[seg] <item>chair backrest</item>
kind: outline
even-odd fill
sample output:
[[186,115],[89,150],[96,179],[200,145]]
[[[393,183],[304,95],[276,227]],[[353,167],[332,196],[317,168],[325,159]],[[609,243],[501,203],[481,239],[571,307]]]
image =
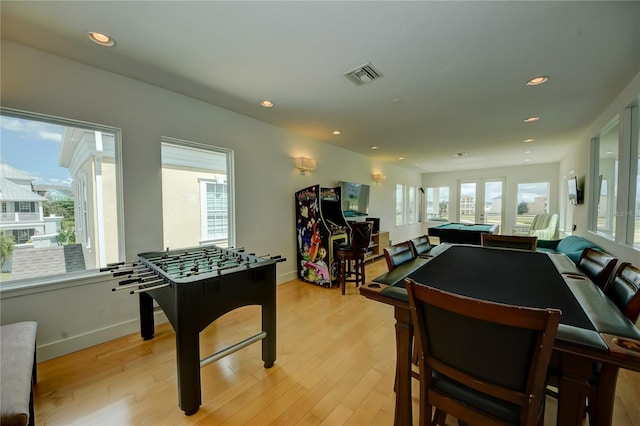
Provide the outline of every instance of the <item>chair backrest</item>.
[[362,251],[366,251],[370,245],[371,241],[372,230],[373,222],[362,221],[364,222],[353,222],[350,224],[351,228],[351,247],[354,252]]
[[483,233],[481,234],[482,246],[516,249],[523,250],[535,251],[537,243],[538,237],[534,236],[523,236],[503,235]]
[[411,248],[414,254],[414,256],[418,256],[422,254],[426,253],[431,250],[432,246],[427,235],[421,236],[410,240]]
[[552,214],[539,214],[535,216],[531,224],[529,235],[536,236],[540,239],[549,240],[553,240],[558,238],[558,224],[559,216],[556,212]]
[[630,321],[635,323],[640,315],[640,269],[625,261],[619,266],[611,280],[605,288],[605,293]]
[[614,271],[614,269],[618,259],[608,253],[591,248],[588,247],[584,249],[580,257],[578,264],[579,269],[583,271],[599,288],[604,289]]
[[420,424],[427,424],[433,406],[469,424],[503,424],[536,425],[543,412],[545,393],[546,375],[561,313],[554,309],[542,309],[514,306],[485,301],[450,293],[405,279],[410,307],[420,354]]
[[416,257],[412,249],[410,242],[406,240],[406,242],[399,243],[389,247],[384,248],[384,255],[389,271],[392,271],[396,267],[404,263],[413,259]]

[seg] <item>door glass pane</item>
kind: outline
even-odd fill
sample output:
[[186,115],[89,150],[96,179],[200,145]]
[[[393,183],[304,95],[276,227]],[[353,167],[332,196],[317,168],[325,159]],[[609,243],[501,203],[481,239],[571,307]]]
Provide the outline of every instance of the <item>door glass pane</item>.
[[459,209],[459,217],[461,223],[475,223],[476,221],[475,217],[476,211],[476,200],[477,196],[476,189],[476,182],[470,183],[461,183],[460,186]]
[[503,185],[502,181],[496,181],[494,182],[488,181],[485,182],[484,203],[484,223],[502,225],[502,197]]
[[599,190],[597,217],[597,231],[598,231],[612,238],[615,238],[615,232],[617,195],[618,157],[619,123],[617,119],[615,124],[600,135],[599,144],[598,179],[597,183]]

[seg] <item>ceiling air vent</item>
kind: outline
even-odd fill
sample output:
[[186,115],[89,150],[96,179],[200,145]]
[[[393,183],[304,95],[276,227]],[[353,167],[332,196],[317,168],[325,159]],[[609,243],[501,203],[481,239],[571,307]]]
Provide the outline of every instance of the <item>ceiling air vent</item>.
[[379,78],[383,77],[383,74],[373,67],[372,63],[367,63],[343,74],[345,77],[358,86],[371,82]]

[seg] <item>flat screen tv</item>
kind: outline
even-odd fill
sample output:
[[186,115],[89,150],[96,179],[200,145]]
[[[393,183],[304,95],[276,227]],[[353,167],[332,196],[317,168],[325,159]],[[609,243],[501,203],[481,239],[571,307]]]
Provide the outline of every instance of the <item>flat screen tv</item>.
[[369,205],[370,185],[356,183],[340,181],[339,184],[341,188],[342,206],[343,213],[345,217],[364,216],[368,214]]
[[574,205],[578,204],[582,204],[582,191],[578,188],[577,177],[573,176],[568,179],[568,193],[569,203]]

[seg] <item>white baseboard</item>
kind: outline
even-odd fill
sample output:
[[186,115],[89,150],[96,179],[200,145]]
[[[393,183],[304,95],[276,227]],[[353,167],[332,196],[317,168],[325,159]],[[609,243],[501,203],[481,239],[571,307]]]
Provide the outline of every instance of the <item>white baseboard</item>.
[[[38,363],[44,361],[65,355],[80,350],[131,334],[140,333],[140,323],[138,318],[121,323],[112,325],[107,327],[53,342],[37,346],[36,355]],[[156,325],[169,321],[161,310],[154,312],[154,321]]]

